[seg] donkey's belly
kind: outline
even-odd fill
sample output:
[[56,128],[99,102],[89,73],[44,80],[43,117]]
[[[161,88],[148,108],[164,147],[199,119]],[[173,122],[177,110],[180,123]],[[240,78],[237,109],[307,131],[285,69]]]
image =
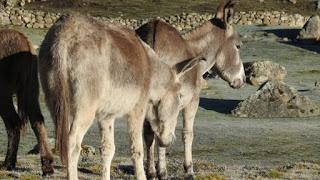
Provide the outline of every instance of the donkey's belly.
[[97,113],[101,114],[102,113],[106,115],[110,115],[111,114],[117,117],[119,117],[123,116],[133,110],[133,109],[139,101],[141,99],[142,93],[141,89],[140,88],[130,87],[124,87],[120,88],[113,88],[106,90],[99,101],[99,107]]

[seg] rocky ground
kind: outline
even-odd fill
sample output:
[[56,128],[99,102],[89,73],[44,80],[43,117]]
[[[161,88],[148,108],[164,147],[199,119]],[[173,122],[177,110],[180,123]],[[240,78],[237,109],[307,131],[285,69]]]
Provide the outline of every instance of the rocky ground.
[[[195,135],[193,153],[196,179],[320,179],[320,140],[320,122],[319,117],[301,118],[240,118],[232,117],[230,113],[240,102],[256,91],[257,87],[248,85],[239,90],[230,89],[227,84],[221,80],[210,80],[208,89],[203,91],[199,109],[195,124]],[[256,61],[261,59],[274,61],[286,68],[287,74],[285,82],[296,89],[302,94],[317,102],[320,102],[320,90],[315,87],[316,82],[320,82],[320,45],[293,40],[297,34],[297,30],[283,27],[238,26],[237,30],[241,33],[244,45],[241,51],[241,56],[244,62]],[[40,179],[41,175],[38,156],[25,154],[37,143],[31,130],[21,140],[17,170],[12,172],[0,171],[0,179]],[[123,119],[116,122],[116,152],[113,163],[112,174],[115,179],[133,179],[133,170],[131,165],[128,140],[126,133],[126,123]],[[168,166],[171,179],[183,179],[183,151],[181,139],[182,124],[180,119],[176,132],[178,141],[168,150]],[[99,179],[100,174],[98,154],[93,156],[83,156],[79,166],[81,179]],[[98,153],[99,146],[98,129],[95,124],[89,131],[85,137],[84,144],[92,146]],[[46,30],[20,29],[30,36],[35,44],[40,44]],[[53,126],[46,107],[41,96],[42,109],[45,116],[50,138],[53,138]],[[2,161],[5,153],[6,135],[3,124],[0,124],[0,150]],[[60,179],[66,175],[57,157],[56,164],[56,174],[49,179]]]

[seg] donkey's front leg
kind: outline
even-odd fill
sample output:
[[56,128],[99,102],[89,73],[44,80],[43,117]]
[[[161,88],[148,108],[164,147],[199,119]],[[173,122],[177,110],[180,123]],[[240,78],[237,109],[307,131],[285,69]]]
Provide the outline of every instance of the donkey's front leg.
[[131,144],[131,149],[133,162],[135,167],[135,173],[138,180],[146,180],[146,178],[143,163],[143,133],[143,126],[145,114],[144,110],[141,109],[136,106],[136,109],[129,114],[128,123],[128,127]]
[[158,145],[157,144],[158,150],[158,162],[157,166],[159,179],[162,180],[168,179],[168,175],[166,165],[166,148],[162,147],[161,147]]
[[199,96],[197,95],[195,95],[192,100],[191,103],[186,106],[183,110],[183,132],[182,136],[184,145],[185,156],[184,167],[186,175],[190,177],[191,175],[192,177],[194,173],[193,169],[192,156],[192,151],[193,131],[193,126],[196,113],[198,108],[199,102]]
[[114,135],[114,118],[106,118],[108,119],[99,120],[99,125],[101,136],[101,146],[102,168],[102,179],[105,180],[110,180],[111,172],[111,163],[115,152]]
[[151,127],[149,122],[146,119],[144,123],[143,133],[146,146],[147,152],[147,178],[150,179],[154,179],[157,177],[157,173],[155,167],[154,153],[155,141],[155,135]]

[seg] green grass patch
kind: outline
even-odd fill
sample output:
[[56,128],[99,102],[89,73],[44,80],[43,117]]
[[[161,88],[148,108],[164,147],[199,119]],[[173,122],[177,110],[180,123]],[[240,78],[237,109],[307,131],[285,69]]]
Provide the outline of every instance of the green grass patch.
[[283,173],[277,170],[272,170],[268,172],[267,171],[266,175],[268,178],[277,179],[282,178],[283,177]]
[[22,180],[40,180],[41,178],[37,176],[32,174],[27,173],[25,174],[21,174],[19,179]]

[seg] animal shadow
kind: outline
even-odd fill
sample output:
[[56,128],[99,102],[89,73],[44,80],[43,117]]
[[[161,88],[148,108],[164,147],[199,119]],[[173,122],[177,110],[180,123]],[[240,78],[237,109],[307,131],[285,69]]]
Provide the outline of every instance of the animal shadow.
[[281,41],[281,43],[290,45],[318,53],[320,53],[320,44],[319,40],[318,42],[314,39],[305,39],[301,40],[297,39],[297,35],[298,36],[301,29],[270,29],[268,30],[263,30],[263,31],[268,33],[272,33],[280,38],[288,38],[289,41]]
[[225,114],[230,114],[232,110],[236,108],[239,103],[243,101],[239,100],[232,100],[218,99],[214,99],[201,97],[200,100],[200,104],[199,102],[200,107],[205,108],[203,109],[214,111]]

